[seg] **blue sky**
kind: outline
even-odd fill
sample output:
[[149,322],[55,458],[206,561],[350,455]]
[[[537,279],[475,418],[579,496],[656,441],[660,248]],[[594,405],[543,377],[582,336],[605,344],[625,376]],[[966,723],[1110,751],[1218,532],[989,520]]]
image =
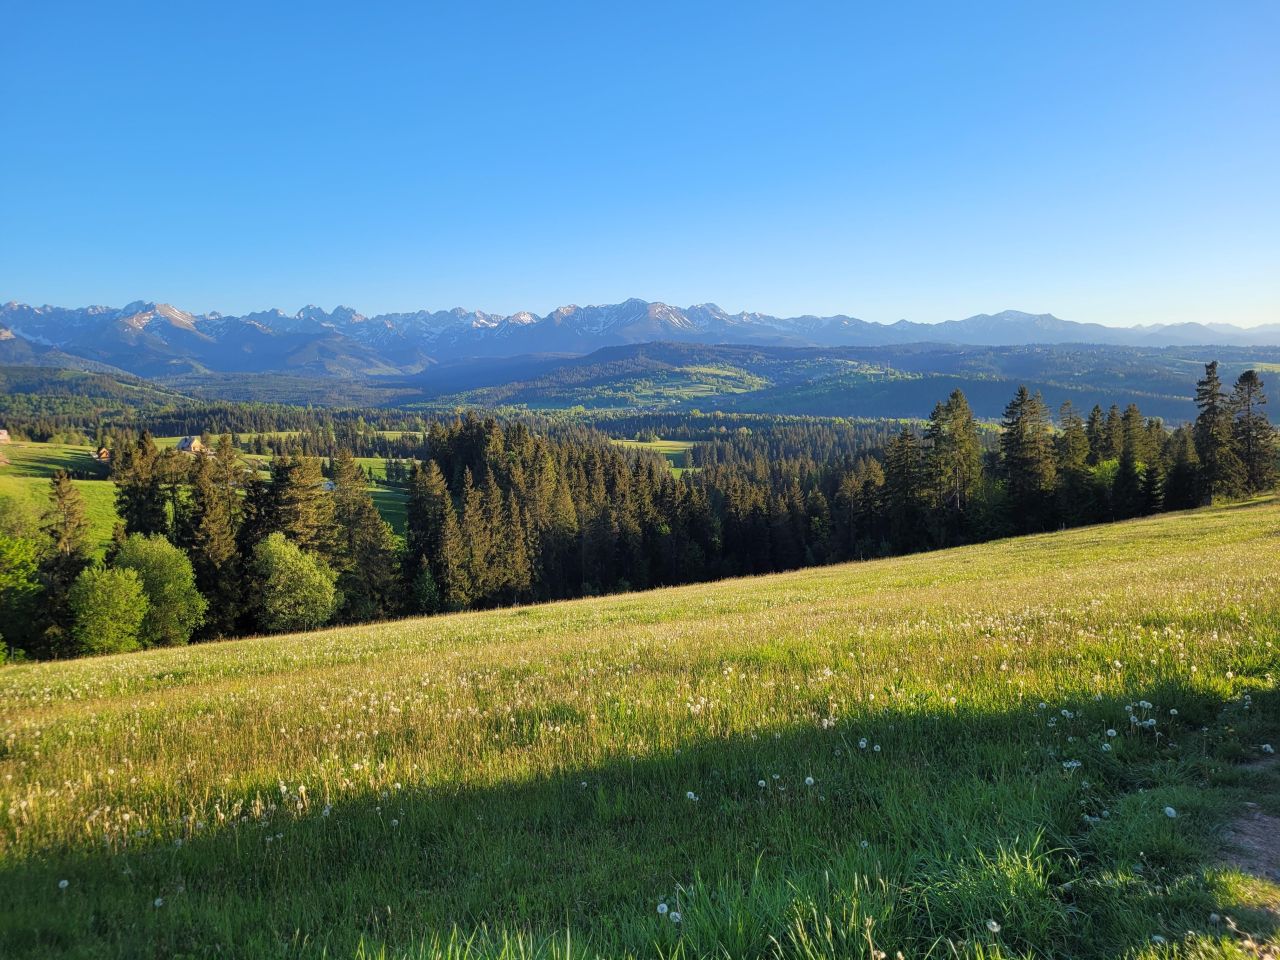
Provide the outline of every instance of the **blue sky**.
[[367,312],[462,306],[505,312],[640,297],[783,314],[844,312],[871,320],[937,321],[1014,307],[1088,322],[1280,322],[1280,3],[1271,0],[1041,3],[563,3],[48,4],[17,0],[1,10],[0,298],[74,305],[158,298],[196,311],[348,304]]

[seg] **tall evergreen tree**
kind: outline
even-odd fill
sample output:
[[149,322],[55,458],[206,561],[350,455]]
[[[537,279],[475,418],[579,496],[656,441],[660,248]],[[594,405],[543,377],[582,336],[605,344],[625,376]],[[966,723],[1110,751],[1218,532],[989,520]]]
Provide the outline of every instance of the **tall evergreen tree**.
[[1101,424],[1101,409],[1095,405],[1088,425],[1080,418],[1069,401],[1060,408],[1059,419],[1060,431],[1056,438],[1058,512],[1065,522],[1075,524],[1090,522],[1097,513],[1090,464],[1096,462],[1089,434],[1096,414],[1098,424]]
[[164,486],[164,476],[160,462],[160,453],[149,432],[144,431],[131,443],[122,444],[112,462],[112,474],[116,489],[116,509],[127,533],[168,535],[170,531]]
[[1192,508],[1200,502],[1200,471],[1193,430],[1190,426],[1184,425],[1173,432],[1166,443],[1166,459],[1169,464],[1163,491],[1163,508],[1172,510]]
[[44,596],[41,636],[34,644],[37,656],[65,656],[74,652],[68,633],[74,615],[68,602],[71,588],[79,576],[90,564],[89,525],[82,496],[65,470],[57,470],[51,479],[48,507],[42,517],[42,530],[45,536],[45,544],[39,570]]
[[229,435],[222,435],[212,455],[198,457],[192,469],[189,494],[177,524],[180,543],[190,554],[198,588],[209,602],[202,635],[208,637],[231,636],[246,615],[245,566],[238,548],[238,536],[242,513],[241,492],[248,483],[249,475],[241,461]]
[[1199,411],[1194,430],[1195,444],[1200,466],[1200,487],[1202,500],[1206,502],[1218,497],[1229,497],[1237,495],[1244,489],[1246,482],[1245,470],[1236,452],[1232,411],[1218,372],[1217,360],[1206,364],[1204,378],[1197,382],[1195,401]]
[[1053,515],[1053,495],[1056,477],[1053,437],[1047,410],[1040,393],[1032,394],[1022,385],[1005,411],[1000,442],[1002,470],[1016,525],[1023,530],[1042,529],[1051,522]]
[[908,551],[924,547],[922,526],[926,499],[920,443],[915,433],[905,426],[888,444],[885,450],[883,503],[889,539],[895,550]]
[[365,474],[352,456],[345,450],[332,459],[334,518],[338,538],[334,566],[338,574],[337,587],[342,599],[338,611],[338,618],[349,623],[388,617],[400,606],[397,547],[393,531],[380,515],[367,490]]
[[1234,417],[1233,436],[1236,451],[1242,466],[1245,493],[1256,493],[1272,489],[1276,483],[1276,434],[1264,411],[1267,400],[1261,379],[1254,369],[1243,371],[1235,382],[1230,401],[1230,406]]
[[337,545],[337,532],[334,519],[334,500],[323,475],[318,458],[299,456],[281,456],[271,462],[271,478],[267,489],[265,526],[268,532],[279,532],[302,549],[320,555],[328,561],[334,557]]
[[962,536],[972,501],[981,479],[981,447],[976,424],[971,408],[963,392],[957,388],[944,403],[937,404],[932,413],[925,437],[925,484],[933,506],[935,535],[941,543],[953,542]]

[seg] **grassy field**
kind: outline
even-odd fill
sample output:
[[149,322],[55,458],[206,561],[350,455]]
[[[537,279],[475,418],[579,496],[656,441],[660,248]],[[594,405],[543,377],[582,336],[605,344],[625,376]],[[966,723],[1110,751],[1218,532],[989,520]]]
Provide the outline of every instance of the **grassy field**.
[[[626,956],[757,957],[1246,956],[1227,920],[1267,937],[1280,887],[1226,866],[1223,831],[1247,810],[1264,826],[1280,815],[1280,779],[1265,746],[1277,742],[1280,659],[1280,505],[1268,501],[888,560],[633,595],[0,670],[0,957]],[[1238,850],[1246,867],[1268,851]]]
[[[74,480],[85,499],[86,513],[91,523],[91,534],[101,553],[109,545],[112,531],[117,519],[114,484],[106,480],[108,468],[90,457],[91,448],[47,443],[14,443],[0,447],[0,452],[10,463],[0,462],[0,498],[12,498],[20,504],[20,508],[36,519],[47,508],[50,476],[58,469],[97,473],[102,480]],[[402,488],[371,485],[367,488],[380,513],[399,535],[404,535],[407,494]],[[356,458],[361,467],[372,467],[376,476],[385,478],[385,460],[380,458]],[[270,457],[242,453],[245,460],[256,465],[265,476]],[[175,447],[180,437],[155,438],[158,446]]]
[[668,440],[662,439],[651,441],[644,441],[624,439],[615,439],[611,441],[618,445],[639,449],[644,449],[662,456],[668,460],[673,471],[679,474],[689,469],[687,451],[694,446],[694,441]]
[[49,481],[53,473],[59,469],[96,474],[103,479],[73,481],[85,499],[86,515],[90,522],[90,534],[100,552],[107,548],[117,517],[114,502],[114,485],[106,480],[107,468],[91,457],[91,448],[58,444],[16,442],[0,447],[0,453],[7,462],[0,461],[0,498],[10,498],[18,503],[20,509],[36,520],[48,506]]

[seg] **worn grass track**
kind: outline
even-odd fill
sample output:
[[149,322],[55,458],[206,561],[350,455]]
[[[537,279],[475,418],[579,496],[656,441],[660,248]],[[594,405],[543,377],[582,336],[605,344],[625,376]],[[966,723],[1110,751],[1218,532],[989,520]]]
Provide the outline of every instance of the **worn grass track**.
[[889,560],[641,594],[0,670],[0,956],[52,956],[688,956],[1011,956],[1241,955],[1241,938],[1213,913],[1267,936],[1269,882],[1221,868],[1220,832],[1247,799],[1278,815],[1274,775],[1250,767],[1276,741],[1280,632],[1280,505],[1266,501]]

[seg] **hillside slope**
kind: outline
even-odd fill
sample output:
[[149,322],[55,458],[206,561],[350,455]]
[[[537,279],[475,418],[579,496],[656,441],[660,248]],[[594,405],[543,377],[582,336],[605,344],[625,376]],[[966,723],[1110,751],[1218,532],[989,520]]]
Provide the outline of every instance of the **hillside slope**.
[[1267,501],[881,561],[631,595],[63,663],[8,667],[0,680],[0,956],[226,956],[346,956],[386,948],[388,956],[652,955],[682,947],[683,956],[863,956],[875,950],[965,955],[1131,956],[1157,952],[1161,939],[1214,954],[1236,937],[1213,913],[1265,934],[1276,885],[1217,867],[1220,829],[1251,799],[1277,817],[1277,777],[1263,745],[1277,742],[1277,678],[1280,674],[1280,503]]

